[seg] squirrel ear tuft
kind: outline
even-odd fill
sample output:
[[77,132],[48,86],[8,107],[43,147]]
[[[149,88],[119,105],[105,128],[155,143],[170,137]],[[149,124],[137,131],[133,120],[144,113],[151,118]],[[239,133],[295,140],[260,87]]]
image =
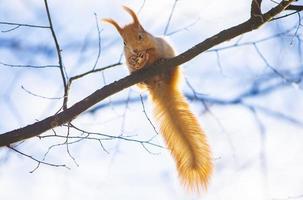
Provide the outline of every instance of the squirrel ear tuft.
[[118,24],[117,22],[112,19],[108,18],[104,18],[106,19],[103,19],[100,21],[111,24],[112,25],[116,28],[119,33],[121,33],[122,29]]
[[138,18],[136,14],[133,10],[126,6],[123,6],[123,9],[128,12],[131,16],[132,18],[134,23],[136,24],[140,24]]

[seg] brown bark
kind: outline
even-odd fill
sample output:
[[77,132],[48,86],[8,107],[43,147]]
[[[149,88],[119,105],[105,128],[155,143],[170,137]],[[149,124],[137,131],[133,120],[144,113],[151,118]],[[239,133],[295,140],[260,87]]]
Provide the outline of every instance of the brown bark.
[[114,94],[139,82],[141,82],[153,76],[164,72],[175,66],[180,65],[192,59],[198,55],[216,45],[229,40],[244,33],[249,32],[258,28],[265,23],[271,20],[275,16],[287,8],[294,0],[284,0],[274,8],[263,14],[258,10],[261,5],[255,4],[262,1],[258,0],[252,0],[252,13],[256,13],[258,15],[252,14],[250,19],[245,22],[238,25],[222,31],[219,33],[207,39],[181,54],[171,59],[158,63],[152,65],[136,72],[121,79],[105,86],[67,109],[66,109],[61,112],[40,121],[24,127],[4,133],[0,135],[0,147],[9,145],[16,142],[33,137],[37,136],[46,131],[71,121],[80,114],[92,106],[106,98]]

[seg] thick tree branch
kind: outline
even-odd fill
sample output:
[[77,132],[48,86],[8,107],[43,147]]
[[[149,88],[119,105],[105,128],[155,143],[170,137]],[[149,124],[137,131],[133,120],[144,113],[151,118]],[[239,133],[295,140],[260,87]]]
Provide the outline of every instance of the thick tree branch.
[[198,55],[216,45],[233,38],[242,34],[256,29],[287,8],[294,0],[283,0],[280,4],[258,17],[252,16],[250,19],[243,23],[225,30],[209,38],[188,50],[181,54],[171,59],[148,66],[147,67],[110,84],[103,87],[74,105],[59,113],[49,117],[43,120],[19,129],[13,130],[0,135],[0,146],[6,146],[13,143],[39,135],[44,132],[53,128],[64,124],[71,121],[80,114],[86,110],[109,96],[118,92],[135,84],[143,81],[151,77],[164,72],[178,65],[180,65],[192,59]]

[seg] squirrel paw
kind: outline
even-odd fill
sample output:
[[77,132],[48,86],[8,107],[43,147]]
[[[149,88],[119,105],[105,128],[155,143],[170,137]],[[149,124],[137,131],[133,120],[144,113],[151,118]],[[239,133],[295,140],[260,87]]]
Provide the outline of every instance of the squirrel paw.
[[147,62],[149,57],[148,55],[149,54],[144,51],[140,51],[139,53],[132,55],[128,58],[128,63],[131,65],[132,71],[135,71],[140,69],[144,67]]

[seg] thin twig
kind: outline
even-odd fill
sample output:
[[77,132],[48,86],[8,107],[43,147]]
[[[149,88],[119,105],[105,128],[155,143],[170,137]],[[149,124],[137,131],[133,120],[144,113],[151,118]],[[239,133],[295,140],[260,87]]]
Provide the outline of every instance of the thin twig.
[[200,17],[196,19],[196,20],[189,24],[184,27],[174,30],[176,31],[172,31],[170,32],[165,34],[166,36],[170,36],[184,30],[189,30],[189,28],[195,25],[200,21]]
[[[84,139],[91,140],[102,140],[100,141],[107,140],[111,140],[116,139],[128,141],[142,144],[142,143],[157,147],[162,148],[166,148],[162,146],[154,143],[149,140],[139,140],[135,139],[125,136],[118,135],[118,136],[111,135],[100,133],[88,131],[82,129],[72,124],[71,123],[71,127],[81,132],[81,133],[85,133],[88,135],[84,136],[68,136],[70,140],[71,139],[77,139],[77,141],[75,142],[69,142],[69,144],[74,144]],[[40,139],[47,138],[62,138],[66,139],[67,136],[65,135],[61,135],[59,134],[55,135],[51,134],[53,135],[45,135],[39,136]],[[60,144],[63,145],[64,143]]]
[[107,152],[105,153],[109,154],[109,152],[104,146],[101,140],[98,140],[100,145],[104,152]]
[[95,17],[96,25],[98,36],[98,50],[97,57],[92,70],[94,70],[96,67],[99,61],[101,53],[101,33],[98,22],[98,18],[96,13],[94,13]]
[[177,4],[178,0],[175,0],[175,1],[172,8],[167,22],[165,27],[164,32],[163,34],[166,35],[170,24],[171,20]]
[[144,114],[147,119],[157,135],[159,134],[159,133],[156,128],[155,125],[154,125],[146,112],[143,98],[141,94],[140,95],[140,99],[143,111]]
[[32,92],[27,89],[22,85],[21,87],[24,91],[33,96],[45,99],[52,100],[58,100],[64,98],[62,97],[47,97],[36,94]]
[[50,28],[50,26],[37,25],[27,24],[18,23],[10,22],[6,22],[0,21],[0,24],[7,25],[18,26],[22,27],[21,26],[25,27],[38,28]]
[[261,169],[264,177],[267,178],[268,174],[268,167],[266,149],[266,129],[264,124],[260,118],[257,111],[254,106],[247,105],[247,107],[254,117],[256,122],[259,129],[260,137],[260,155],[259,153],[260,163]]
[[257,44],[254,43],[253,45],[256,51],[260,57],[264,62],[269,69],[270,69],[276,74],[284,80],[289,83],[293,83],[293,80],[290,80],[281,73],[276,69],[272,66],[271,66],[265,57],[262,53],[260,49],[258,48]]
[[[63,83],[64,89],[64,96],[66,99],[67,89],[67,84],[65,75],[64,70],[63,62],[61,53],[62,49],[60,47],[55,31],[53,26],[51,17],[49,9],[47,0],[44,0],[44,2],[46,10],[48,20],[49,24],[49,28],[50,28],[53,39],[55,44],[58,60],[59,67]],[[65,101],[63,101],[63,110],[67,109],[67,102]]]
[[285,18],[300,12],[301,11],[294,11],[294,12],[287,14],[277,17],[271,19],[271,21],[274,21],[280,19]]
[[66,145],[66,149],[69,156],[77,167],[79,167],[79,165],[74,156],[71,154],[69,146],[69,139],[70,131],[71,123],[68,123],[67,125],[68,131],[67,129],[67,134],[66,141],[64,142]]
[[71,77],[69,81],[71,82],[75,80],[83,77],[93,73],[101,72],[108,69],[121,65],[123,64],[120,62],[117,63],[111,64],[107,66],[101,68],[95,69],[93,69],[84,73]]
[[36,158],[32,156],[22,152],[13,147],[9,146],[6,146],[10,149],[14,151],[23,156],[35,161],[36,163],[37,161],[37,166],[32,170],[29,172],[31,173],[35,172],[40,166],[40,164],[42,164],[54,167],[63,167],[67,169],[71,169],[64,164],[55,164],[43,161],[43,160],[36,159]]
[[71,86],[73,82],[74,81],[79,79],[90,74],[101,72],[102,72],[107,69],[123,64],[121,63],[117,63],[109,65],[108,66],[96,69],[93,69],[91,70],[78,75],[71,77],[68,81],[66,92],[66,96],[64,97],[64,101],[63,105],[67,105],[69,95],[69,91]]
[[143,81],[151,77],[168,71],[181,64],[185,63],[209,49],[217,45],[243,34],[259,28],[261,26],[266,22],[270,21],[273,17],[285,10],[294,0],[282,0],[279,4],[263,14],[262,14],[264,21],[257,18],[251,18],[240,24],[224,30],[201,42],[190,49],[184,52],[179,55],[161,62],[158,62],[135,72],[119,80],[107,85],[68,108],[57,114],[46,118],[40,121],[15,130],[9,131],[0,135],[0,146],[6,146],[12,143],[36,136],[46,131],[69,122],[76,117],[94,105],[108,97],[118,92],[135,84]]
[[33,68],[38,69],[53,68],[57,68],[60,66],[56,65],[25,65],[11,64],[5,63],[0,61],[0,64],[7,67],[18,68]]
[[[298,26],[293,26],[293,27],[287,30],[277,34],[275,34],[271,36],[265,37],[261,39],[253,41],[254,42],[246,42],[240,43],[236,42],[235,44],[222,47],[216,48],[211,49],[206,51],[207,52],[213,52],[217,51],[226,50],[233,48],[235,48],[239,47],[252,45],[262,43],[279,37],[287,35],[289,33],[297,27]],[[243,38],[243,35],[242,36]]]
[[[298,17],[298,25],[296,29],[292,39],[290,43],[290,45],[292,45],[294,41],[294,39],[297,35],[300,27],[301,25],[301,17],[300,13],[297,13]],[[299,44],[298,46],[300,46]]]
[[13,31],[19,28],[20,26],[21,25],[16,25],[15,27],[5,30],[1,30],[2,33],[5,33]]
[[144,8],[146,1],[147,0],[143,0],[143,1],[137,13],[139,15],[143,8]]

